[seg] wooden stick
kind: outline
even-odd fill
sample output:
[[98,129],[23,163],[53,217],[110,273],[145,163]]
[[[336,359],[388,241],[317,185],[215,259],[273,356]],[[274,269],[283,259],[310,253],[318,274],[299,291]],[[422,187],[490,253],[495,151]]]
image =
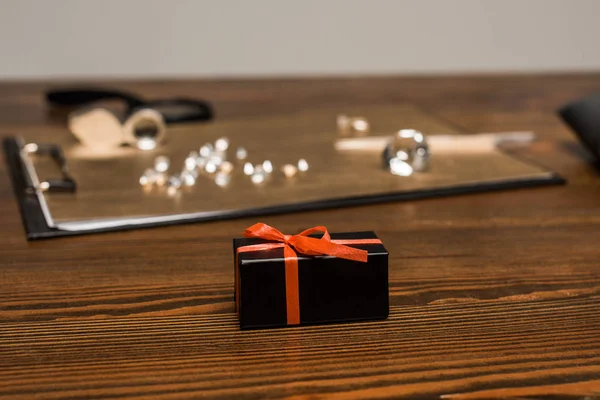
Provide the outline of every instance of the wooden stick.
[[[526,145],[532,142],[535,138],[535,133],[528,131],[518,131],[516,132],[484,133],[469,135],[430,135],[426,137],[429,148],[432,153],[450,152],[457,153],[474,153],[491,151],[500,145],[509,143],[519,145]],[[336,150],[345,151],[376,151],[381,152],[391,139],[391,136],[370,136],[365,137],[347,138],[337,140],[335,143]]]

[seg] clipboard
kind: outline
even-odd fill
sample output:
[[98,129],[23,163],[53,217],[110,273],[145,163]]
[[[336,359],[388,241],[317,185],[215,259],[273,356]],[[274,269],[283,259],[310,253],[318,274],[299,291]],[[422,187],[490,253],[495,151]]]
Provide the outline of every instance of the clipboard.
[[[218,220],[354,206],[394,201],[405,201],[462,194],[560,184],[566,181],[552,171],[516,158],[498,148],[470,154],[432,154],[430,171],[403,177],[393,176],[382,167],[379,154],[364,152],[339,152],[333,144],[340,138],[335,126],[335,116],[341,112],[360,114],[372,121],[371,136],[394,132],[401,127],[410,127],[429,133],[460,134],[453,129],[410,105],[403,106],[363,107],[359,110],[324,109],[283,116],[218,122],[200,127],[188,125],[170,129],[168,143],[155,151],[141,153],[132,149],[114,157],[99,159],[84,154],[68,132],[57,132],[51,139],[31,133],[26,137],[9,137],[4,139],[3,144],[15,194],[19,204],[26,235],[29,240]],[[273,177],[263,185],[253,185],[237,165],[229,187],[217,187],[209,176],[201,176],[199,182],[188,190],[181,190],[177,198],[171,198],[160,188],[147,193],[138,183],[139,177],[157,155],[168,155],[174,165],[181,165],[188,152],[223,135],[230,138],[233,147],[240,145],[248,149],[249,159],[255,163],[269,158],[276,167]],[[39,143],[53,141],[54,154],[61,154],[65,162],[63,166],[50,156],[37,164],[24,161],[24,153],[31,153],[30,142]],[[310,170],[291,180],[278,173],[277,168],[286,163],[294,163],[299,158],[307,158]],[[68,187],[69,180],[77,189],[73,194],[67,190],[51,191],[40,186],[51,181],[56,189]],[[54,164],[54,175],[40,177],[39,172],[47,172],[49,163]]]

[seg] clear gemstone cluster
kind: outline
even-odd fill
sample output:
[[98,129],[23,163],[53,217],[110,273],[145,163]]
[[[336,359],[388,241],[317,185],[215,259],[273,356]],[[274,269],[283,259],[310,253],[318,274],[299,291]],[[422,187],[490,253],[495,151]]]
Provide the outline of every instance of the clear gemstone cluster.
[[[213,143],[206,143],[197,150],[191,151],[185,159],[182,170],[177,174],[168,174],[171,164],[169,157],[163,156],[156,157],[153,168],[148,168],[139,179],[139,184],[146,188],[150,188],[154,186],[167,186],[167,194],[176,195],[181,188],[195,186],[200,175],[210,178],[217,186],[226,187],[230,184],[231,178],[236,169],[236,165],[240,165],[244,175],[248,176],[254,185],[261,185],[268,181],[275,169],[273,163],[269,160],[265,160],[257,165],[247,161],[248,153],[244,147],[238,147],[235,151],[235,158],[234,162],[229,161],[227,156],[230,145],[229,138],[223,137],[218,139]],[[280,169],[286,178],[292,178],[299,172],[306,172],[309,167],[308,162],[304,159],[299,159],[296,165],[286,164]]]

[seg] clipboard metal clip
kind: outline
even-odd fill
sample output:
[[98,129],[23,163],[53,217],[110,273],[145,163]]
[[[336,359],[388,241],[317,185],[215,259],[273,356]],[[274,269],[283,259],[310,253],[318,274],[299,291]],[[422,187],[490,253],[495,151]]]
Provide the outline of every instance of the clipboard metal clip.
[[[38,192],[58,192],[75,193],[77,186],[75,181],[70,174],[67,163],[60,146],[52,144],[44,144],[32,143],[24,144],[21,141],[21,149],[20,156],[25,168],[27,181],[29,185],[28,189]],[[62,177],[57,179],[47,179],[40,182],[31,158],[32,153],[38,156],[49,156],[57,165],[61,173]]]

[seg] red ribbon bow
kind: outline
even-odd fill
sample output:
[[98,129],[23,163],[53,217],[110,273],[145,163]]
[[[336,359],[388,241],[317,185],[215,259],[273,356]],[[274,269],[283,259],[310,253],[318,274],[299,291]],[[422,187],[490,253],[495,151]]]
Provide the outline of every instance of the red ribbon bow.
[[[347,246],[344,244],[381,244],[380,239],[362,239],[332,240],[325,226],[319,226],[308,229],[296,235],[286,235],[275,228],[263,223],[258,223],[246,229],[244,235],[248,237],[260,238],[276,242],[238,247],[236,257],[236,269],[240,267],[237,258],[241,252],[268,250],[283,247],[284,251],[286,286],[286,298],[287,320],[288,325],[300,324],[300,312],[298,266],[298,253],[313,256],[326,255],[361,262],[368,262],[368,251]],[[236,274],[236,307],[239,312],[239,270]],[[323,236],[319,239],[308,235],[323,232]]]

